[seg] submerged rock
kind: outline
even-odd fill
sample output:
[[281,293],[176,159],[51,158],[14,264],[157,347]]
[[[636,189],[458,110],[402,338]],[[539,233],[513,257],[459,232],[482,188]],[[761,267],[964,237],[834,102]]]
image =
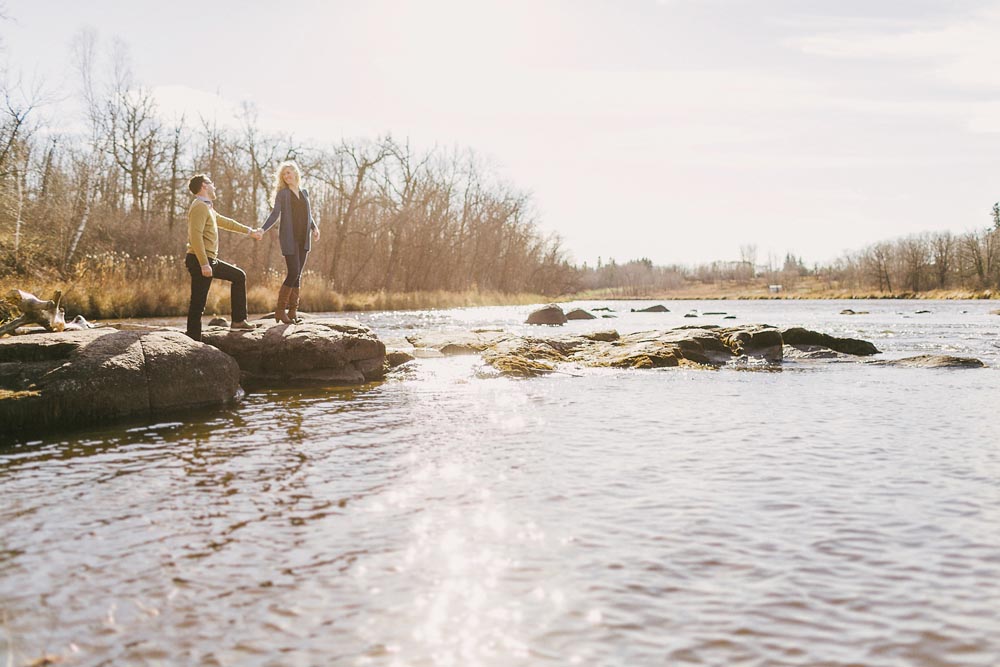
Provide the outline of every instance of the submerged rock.
[[986,366],[981,360],[974,358],[945,355],[919,355],[900,359],[871,361],[872,364],[907,368],[982,368]]
[[556,346],[548,342],[531,339],[511,339],[500,343],[494,347],[484,351],[483,356],[484,361],[503,375],[518,377],[531,377],[549,373],[555,371],[555,363],[569,360]]
[[784,360],[846,360],[853,359],[853,356],[823,347],[803,345],[795,346],[785,345],[783,349],[783,356]]
[[434,349],[447,356],[470,354],[477,354],[502,341],[511,338],[512,334],[500,331],[481,331],[437,332],[428,332],[409,336],[405,338],[414,348],[423,349]]
[[387,369],[395,368],[407,363],[415,360],[415,356],[403,350],[392,350],[386,352],[385,365]]
[[585,310],[580,308],[576,308],[568,312],[566,315],[567,320],[585,320],[596,319],[596,316],[589,312]]
[[122,331],[106,328],[56,333],[30,334],[0,340],[0,420],[6,432],[21,432],[102,423],[128,417],[147,417],[177,409],[223,404],[234,399],[239,391],[239,368],[233,359],[210,346],[199,343],[176,331]]
[[632,312],[653,313],[666,313],[671,311],[667,308],[661,304],[659,304],[640,309],[632,309]]
[[244,387],[358,384],[382,378],[385,371],[385,346],[368,327],[355,320],[339,318],[315,318],[301,324],[265,323],[262,327],[251,330],[237,330],[210,328],[203,333],[203,341],[235,359],[239,366]]

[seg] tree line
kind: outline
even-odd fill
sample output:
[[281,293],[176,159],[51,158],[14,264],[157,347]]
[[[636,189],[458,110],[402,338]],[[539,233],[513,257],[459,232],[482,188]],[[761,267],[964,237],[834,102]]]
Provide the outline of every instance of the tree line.
[[1000,221],[995,221],[992,227],[959,234],[940,232],[914,235],[892,241],[883,241],[844,256],[825,271],[831,280],[836,280],[846,288],[874,290],[887,294],[916,293],[933,290],[957,290],[992,291],[1000,290]]
[[[323,234],[306,267],[330,289],[344,294],[368,292],[479,291],[560,295],[607,289],[623,297],[682,291],[694,284],[781,284],[788,288],[807,276],[840,291],[898,294],[938,290],[1000,290],[1000,204],[993,205],[992,226],[959,234],[942,231],[875,243],[824,266],[809,266],[793,255],[759,264],[755,245],[740,246],[740,259],[690,266],[656,266],[648,258],[577,266],[570,264],[559,236],[542,234],[530,194],[502,181],[472,150],[418,150],[390,136],[313,146],[260,130],[253,106],[243,105],[236,124],[222,125],[197,114],[165,120],[152,93],[134,79],[124,47],[116,44],[102,61],[94,35],[81,32],[72,49],[82,111],[72,132],[42,119],[43,95],[3,74],[0,89],[0,276],[43,276],[66,282],[116,263],[128,265],[140,280],[144,265],[164,266],[164,259],[176,258],[176,280],[185,279],[181,262],[186,238],[187,179],[196,172],[208,172],[218,187],[218,210],[253,227],[270,211],[272,175],[277,163],[293,157],[300,163]],[[259,243],[231,236],[223,239],[223,255],[247,269],[252,281],[282,269],[276,233]]]
[[[252,105],[244,105],[235,127],[198,117],[198,112],[168,121],[159,112],[155,95],[135,81],[123,48],[117,46],[99,67],[96,38],[83,32],[74,43],[74,60],[83,108],[80,131],[62,131],[41,121],[38,99],[9,81],[3,81],[4,106],[0,120],[0,275],[42,273],[69,280],[109,254],[137,264],[149,257],[176,256],[180,267],[186,240],[187,181],[195,172],[209,173],[218,187],[217,210],[250,226],[258,225],[270,210],[273,173],[279,161],[297,159],[323,234],[306,267],[340,293],[375,291],[478,290],[517,293],[560,294],[572,288],[573,271],[558,237],[541,232],[530,194],[502,181],[473,150],[418,150],[390,136],[364,140],[344,140],[329,146],[300,145],[294,138],[261,131]],[[276,233],[257,244],[229,236],[223,239],[223,255],[244,267],[252,278],[282,264]]]
[[860,250],[849,252],[829,264],[808,266],[801,258],[789,252],[781,261],[771,257],[761,264],[756,261],[756,249],[751,245],[741,247],[739,260],[713,262],[690,266],[674,265],[658,266],[646,257],[619,263],[612,259],[591,268],[585,264],[576,268],[575,285],[585,290],[611,290],[615,296],[635,297],[665,293],[681,293],[695,285],[726,285],[749,288],[753,286],[781,285],[784,290],[793,289],[807,278],[812,288],[830,292],[895,296],[934,291],[971,292],[1000,294],[1000,203],[993,210],[993,226],[958,234],[947,232],[927,233],[874,243]]

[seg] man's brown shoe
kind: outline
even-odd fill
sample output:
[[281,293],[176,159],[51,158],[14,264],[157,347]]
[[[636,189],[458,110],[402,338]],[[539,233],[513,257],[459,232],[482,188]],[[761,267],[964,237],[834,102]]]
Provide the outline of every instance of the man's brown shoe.
[[244,320],[240,322],[233,322],[230,326],[230,330],[252,330],[258,327],[256,324],[251,324]]

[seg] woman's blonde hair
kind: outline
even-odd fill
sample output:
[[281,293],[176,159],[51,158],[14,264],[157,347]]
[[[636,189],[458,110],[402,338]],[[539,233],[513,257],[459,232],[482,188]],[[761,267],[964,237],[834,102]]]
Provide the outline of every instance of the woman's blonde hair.
[[288,187],[282,176],[284,172],[287,168],[291,168],[295,174],[295,185],[301,188],[301,172],[297,164],[294,160],[287,160],[280,163],[275,173],[272,196],[272,201],[281,190]]

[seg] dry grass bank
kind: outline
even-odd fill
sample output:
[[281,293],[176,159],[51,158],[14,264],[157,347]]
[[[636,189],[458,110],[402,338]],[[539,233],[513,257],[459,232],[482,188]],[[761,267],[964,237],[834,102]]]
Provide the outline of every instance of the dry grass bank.
[[[120,266],[91,267],[70,281],[55,276],[0,277],[0,296],[12,289],[21,289],[48,300],[57,289],[63,292],[63,305],[69,317],[81,314],[89,320],[184,316],[187,311],[190,295],[190,277],[181,265],[168,259],[154,258],[137,268]],[[511,294],[475,290],[456,292],[441,291],[341,293],[330,288],[319,276],[306,272],[300,296],[300,311],[311,312],[436,309],[498,305],[523,305],[551,301],[547,297],[535,294]],[[248,307],[251,314],[273,312],[277,292],[284,276],[269,270],[262,278],[248,280]],[[231,312],[228,282],[215,281],[209,293],[205,311],[206,316],[220,315],[228,318]]]
[[851,289],[830,285],[814,279],[802,279],[795,285],[785,286],[778,292],[771,292],[767,284],[725,282],[708,284],[693,282],[676,289],[662,290],[634,290],[614,289],[592,290],[575,295],[573,299],[586,300],[627,300],[632,299],[655,300],[711,300],[850,299],[993,299],[1000,298],[1000,293],[989,290],[932,290],[917,292],[885,292]]

